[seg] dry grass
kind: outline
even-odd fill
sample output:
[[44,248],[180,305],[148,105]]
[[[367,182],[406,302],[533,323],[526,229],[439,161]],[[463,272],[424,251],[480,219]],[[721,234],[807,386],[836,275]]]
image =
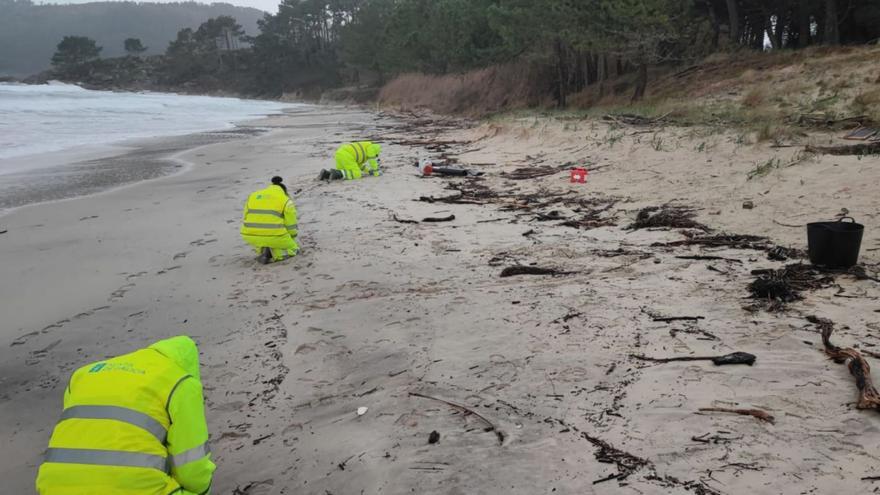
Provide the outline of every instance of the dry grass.
[[874,88],[860,93],[853,98],[851,106],[855,113],[863,114],[869,116],[872,120],[880,122],[880,88]]
[[767,90],[763,87],[758,87],[751,90],[743,97],[742,102],[743,106],[750,108],[756,108],[761,106],[765,104],[767,100]]
[[[764,52],[741,51],[715,54],[690,67],[660,67],[651,69],[647,94],[644,101],[634,104],[630,102],[635,76],[630,74],[589,86],[584,91],[569,96],[567,113],[587,117],[615,113],[635,114],[655,118],[661,116],[684,125],[707,125],[714,128],[738,128],[746,141],[785,141],[793,138],[800,130],[791,127],[804,115],[822,114],[832,119],[864,114],[880,122],[880,47],[812,47],[807,49]],[[554,104],[551,92],[554,82],[544,66],[519,63],[485,69],[465,74],[434,77],[419,75],[404,75],[383,88],[379,99],[382,103],[405,107],[426,107],[439,112],[483,116],[519,109],[552,108]]]
[[430,76],[422,74],[404,74],[385,85],[379,93],[379,104],[404,108],[426,108],[441,113],[466,115],[476,117],[484,116],[502,110],[541,106],[550,106],[550,96],[542,93],[544,75],[540,66],[523,62],[491,67],[462,74],[452,74],[440,76]]

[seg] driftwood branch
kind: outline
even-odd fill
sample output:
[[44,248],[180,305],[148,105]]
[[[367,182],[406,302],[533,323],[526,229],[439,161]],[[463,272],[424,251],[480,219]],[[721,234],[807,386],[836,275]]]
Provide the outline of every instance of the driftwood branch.
[[555,269],[531,266],[514,265],[503,269],[500,275],[501,278],[522,275],[546,275],[551,276],[575,274],[577,272],[572,272],[560,271]]
[[397,216],[397,214],[393,214],[393,220],[399,223],[410,224],[415,224],[419,223],[415,220],[407,219],[402,219]]
[[488,432],[493,431],[502,445],[505,437],[505,435],[496,426],[496,425],[486,418],[468,407],[443,399],[414,392],[409,392],[410,396],[428,399],[443,403],[460,411],[466,415],[472,415],[476,417],[486,424],[487,426],[484,431]]
[[720,356],[686,356],[666,358],[657,358],[640,355],[631,354],[630,357],[644,361],[660,363],[666,363],[680,361],[711,361],[717,366],[728,365],[745,364],[750,366],[753,365],[756,359],[755,355],[743,352],[738,352]]
[[765,411],[757,409],[740,409],[716,407],[711,407],[709,408],[700,408],[699,412],[721,412],[752,416],[762,421],[773,424],[775,421],[774,417]]
[[448,215],[450,216],[437,218],[438,217],[428,217],[423,219],[422,222],[432,223],[447,222],[455,220],[455,215]]
[[850,155],[861,155],[880,154],[880,142],[872,142],[852,145],[836,146],[807,146],[806,151],[810,153],[835,155],[839,156]]
[[[431,223],[447,222],[455,220],[455,215],[450,215],[447,217],[442,217],[438,218],[434,217],[428,217],[423,219],[422,222]],[[399,218],[397,214],[393,214],[393,220],[399,223],[408,224],[418,224],[419,222],[415,220],[409,219],[405,219]]]
[[807,319],[818,326],[821,332],[825,353],[835,361],[841,363],[846,363],[851,375],[855,378],[857,387],[859,392],[858,409],[874,409],[880,411],[880,395],[874,385],[870,373],[870,366],[860,352],[852,348],[840,348],[829,341],[834,329],[834,324],[829,320],[812,316]]

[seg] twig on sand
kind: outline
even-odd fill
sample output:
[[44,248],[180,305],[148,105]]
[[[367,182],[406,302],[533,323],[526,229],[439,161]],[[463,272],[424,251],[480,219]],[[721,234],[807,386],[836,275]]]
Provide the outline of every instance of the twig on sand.
[[801,228],[806,226],[803,224],[798,225],[782,223],[774,219],[771,221],[776,224],[781,226],[793,228]]
[[577,272],[570,272],[560,271],[555,269],[530,266],[515,265],[504,268],[499,276],[502,278],[521,275],[547,275],[552,276],[573,274]]
[[676,259],[695,260],[718,261],[726,261],[738,263],[742,264],[741,260],[716,256],[711,256],[693,255],[691,256],[675,256]]
[[645,361],[661,363],[666,363],[680,361],[711,361],[717,366],[728,365],[745,364],[750,366],[754,364],[756,356],[752,354],[743,352],[737,352],[721,356],[686,356],[666,358],[657,358],[640,355],[631,354],[630,357],[640,360]]
[[709,231],[708,227],[694,220],[696,216],[696,212],[692,208],[680,206],[665,205],[660,207],[648,207],[643,209],[638,212],[635,222],[626,228],[632,230],[651,228],[672,228],[699,229],[705,231]]
[[593,485],[616,479],[621,483],[632,474],[637,471],[644,468],[650,471],[644,478],[649,481],[658,482],[663,486],[668,488],[675,487],[680,487],[689,492],[693,492],[700,495],[722,495],[717,491],[701,481],[693,481],[681,480],[669,475],[661,476],[657,474],[655,466],[648,460],[623,451],[607,442],[599,438],[594,437],[585,432],[580,432],[581,436],[593,444],[597,449],[594,453],[595,459],[601,463],[615,464],[619,472],[594,481]]
[[446,217],[428,217],[423,219],[422,222],[432,223],[447,222],[455,220],[455,215],[450,215]]
[[337,464],[337,466],[340,470],[345,471],[346,467],[348,461],[355,457],[354,454]]
[[703,320],[706,318],[702,316],[677,316],[675,317],[654,317],[653,320],[655,322],[667,322],[665,323],[676,321],[694,321]]
[[851,374],[855,379],[859,394],[858,409],[874,409],[880,411],[880,396],[873,383],[870,373],[870,366],[860,352],[852,348],[839,348],[831,342],[830,338],[834,330],[834,323],[830,320],[810,315],[807,319],[818,326],[821,332],[825,353],[838,363],[846,363]]
[[876,282],[880,282],[880,278],[878,278],[868,274],[864,267],[859,265],[856,265],[847,270],[846,273],[855,276],[857,280],[870,280]]
[[708,433],[698,436],[692,436],[691,440],[696,442],[708,444],[727,444],[735,440],[740,440],[744,437],[726,437],[719,434],[713,435],[709,437],[710,433]]
[[625,479],[633,473],[643,467],[652,465],[649,461],[618,449],[605,441],[583,432],[580,434],[598,449],[594,454],[595,458],[602,463],[615,464],[618,470],[618,473],[594,481],[593,484],[597,484],[614,479],[621,481]]
[[678,333],[682,333],[702,335],[703,337],[697,339],[700,340],[708,340],[719,341],[720,339],[715,335],[705,330],[695,327],[691,328],[679,329],[672,329],[668,332],[672,338],[676,337]]
[[454,204],[484,204],[484,202],[478,200],[465,198],[460,194],[454,194],[454,195],[442,197],[425,196],[421,196],[418,201],[423,202],[434,203],[436,202]]
[[757,278],[747,286],[752,298],[762,301],[760,305],[765,307],[769,311],[780,311],[784,309],[785,304],[802,299],[801,292],[828,287],[833,283],[834,278],[822,272],[811,265],[800,263],[794,263],[777,270],[768,269],[754,270],[750,273]]
[[835,155],[839,156],[850,155],[863,155],[876,154],[880,153],[880,142],[873,142],[873,143],[839,146],[806,146],[805,151],[809,153]]
[[397,216],[397,214],[393,214],[393,220],[399,223],[410,224],[416,224],[419,222],[418,221],[410,219],[402,219]]
[[502,445],[505,437],[503,432],[498,429],[495,424],[483,416],[471,409],[465,406],[443,399],[414,392],[409,392],[410,396],[428,399],[440,402],[450,406],[462,412],[466,415],[472,415],[484,422],[487,426],[483,431],[490,432],[494,432],[499,441]]
[[770,414],[765,411],[757,409],[741,409],[717,407],[712,407],[710,408],[700,408],[698,412],[721,412],[752,416],[762,421],[774,424],[775,418]]

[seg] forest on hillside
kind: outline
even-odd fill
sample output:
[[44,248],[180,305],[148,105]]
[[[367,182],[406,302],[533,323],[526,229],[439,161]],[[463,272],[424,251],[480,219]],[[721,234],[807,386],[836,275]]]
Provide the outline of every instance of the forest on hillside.
[[0,0],[0,75],[26,76],[48,68],[52,54],[64,35],[84,36],[94,39],[103,48],[102,55],[108,58],[125,54],[123,43],[126,38],[139,38],[147,49],[146,54],[162,54],[181,28],[195,28],[207,19],[223,15],[235,17],[248,34],[257,34],[257,22],[265,13],[259,10],[220,3],[210,5],[191,2],[169,3],[101,2],[71,5],[38,5],[29,0]]
[[233,85],[238,91],[266,96],[347,85],[378,86],[403,73],[414,72],[442,75],[510,63],[534,66],[533,78],[564,107],[568,96],[595,82],[630,74],[635,82],[633,99],[640,99],[648,82],[649,67],[686,64],[714,52],[744,50],[796,50],[815,45],[863,44],[880,39],[880,3],[876,0],[366,0],[283,0],[277,14],[261,18],[256,36],[247,36],[232,24],[224,36],[234,33],[241,42],[234,50],[206,30],[181,30],[161,59],[152,60],[165,85],[210,83],[214,86]]

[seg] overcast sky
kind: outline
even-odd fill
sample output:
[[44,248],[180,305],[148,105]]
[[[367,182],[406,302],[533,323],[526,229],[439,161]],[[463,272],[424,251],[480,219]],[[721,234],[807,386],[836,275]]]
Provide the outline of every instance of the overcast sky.
[[[278,5],[281,0],[226,0],[219,3],[227,3],[240,6],[253,7],[271,13],[276,13]],[[74,3],[88,3],[98,0],[34,0],[34,3],[71,4]],[[160,3],[171,3],[182,0],[148,0],[150,1]],[[201,3],[215,3],[208,1],[206,2],[198,2]]]

